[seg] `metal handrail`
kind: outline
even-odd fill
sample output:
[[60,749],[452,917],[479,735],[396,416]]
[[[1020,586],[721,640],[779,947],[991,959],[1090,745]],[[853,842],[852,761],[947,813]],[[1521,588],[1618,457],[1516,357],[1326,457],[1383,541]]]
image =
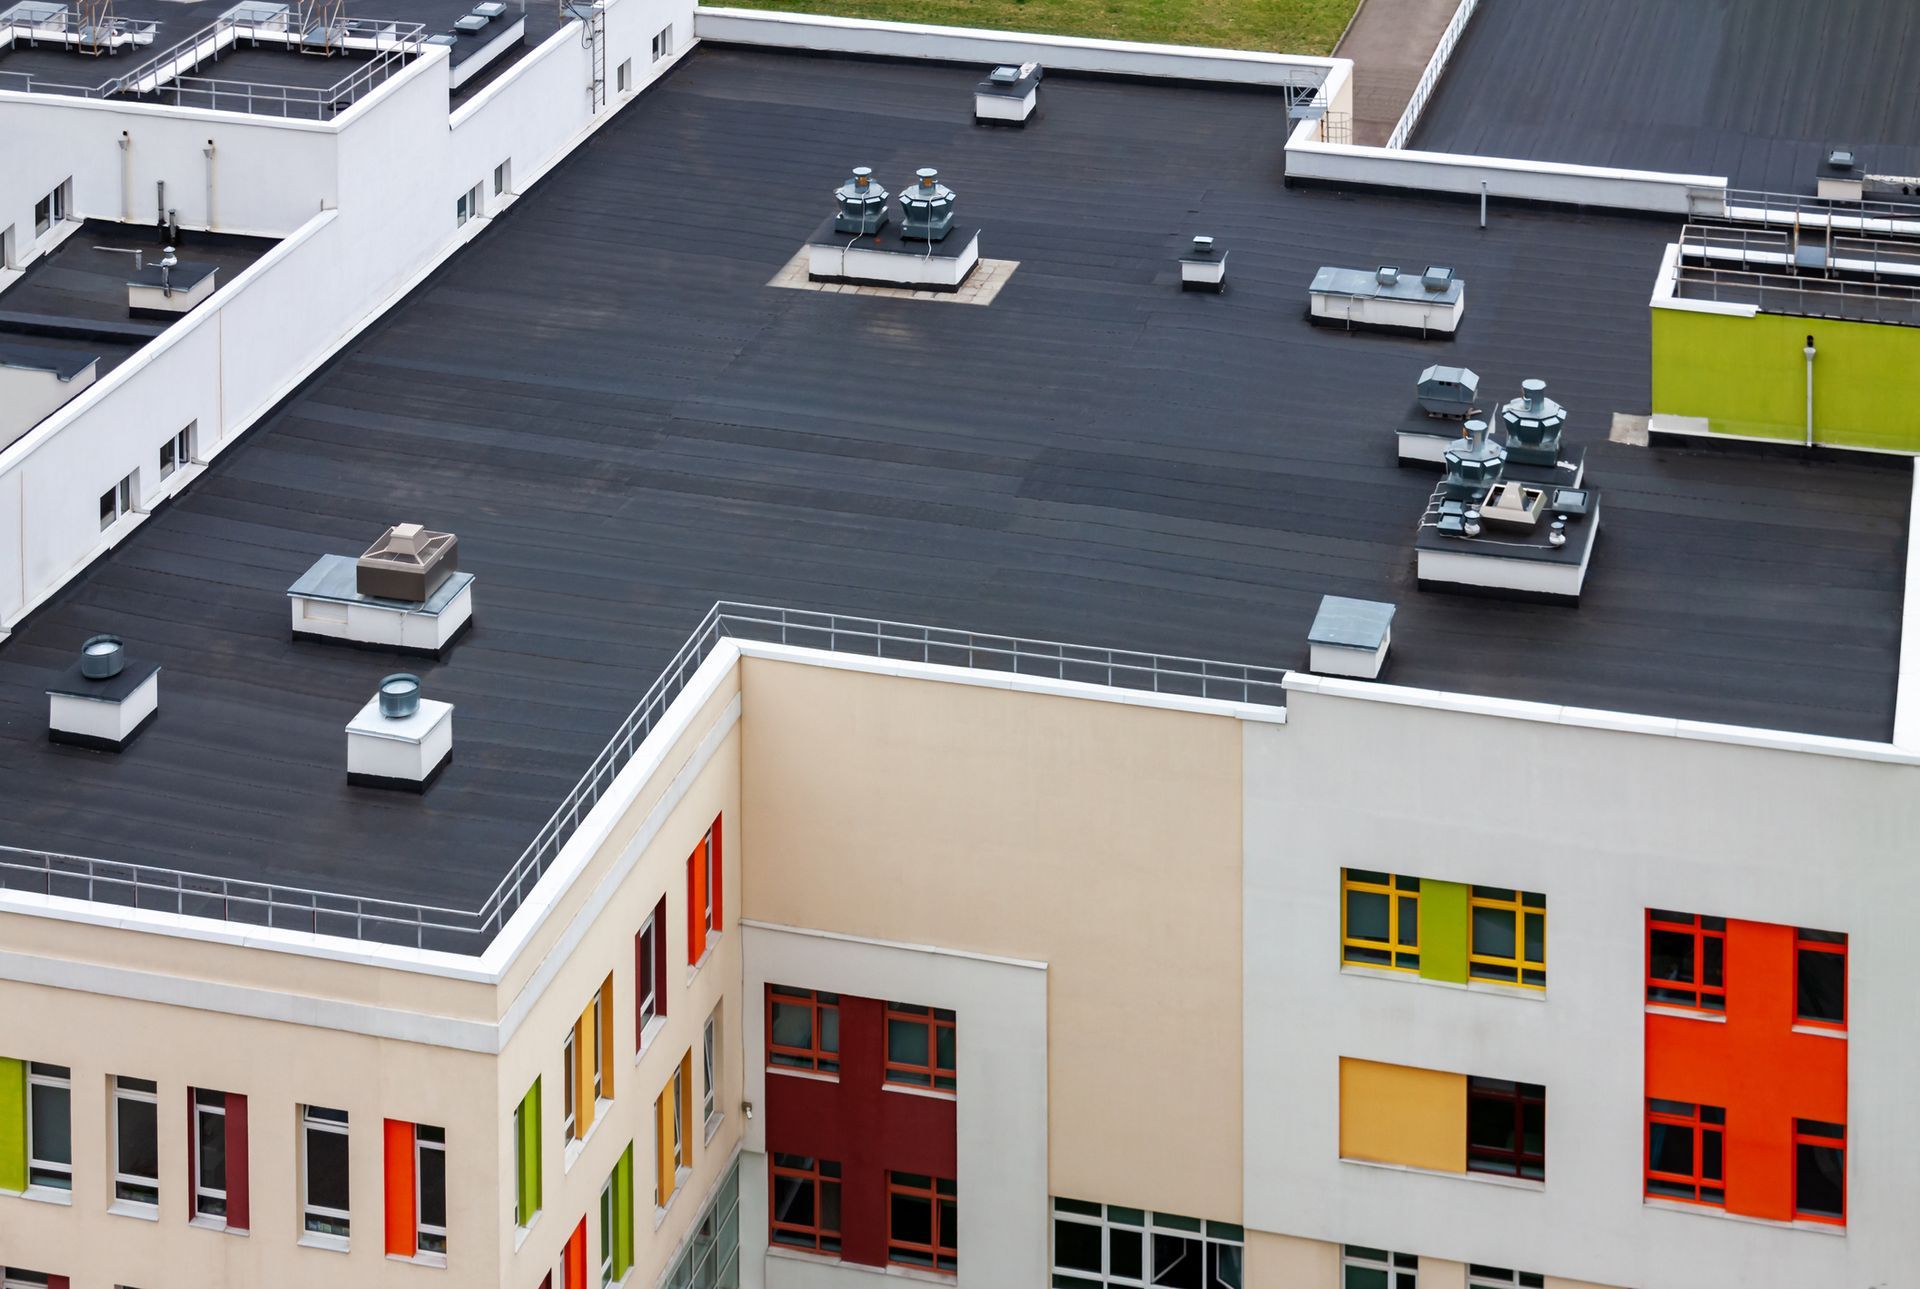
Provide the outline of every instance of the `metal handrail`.
[[1393,151],[1405,147],[1418,122],[1480,0],[1461,0],[1438,42],[1385,146]]
[[1284,706],[1283,669],[981,633],[771,606],[719,602],[709,611],[479,908],[471,910],[342,894],[274,883],[243,881],[159,867],[0,846],[0,889],[36,889],[44,894],[352,939],[479,954],[512,917],[720,641],[729,638],[791,645],[882,658],[1043,677],[1107,687],[1278,707]]
[[1728,188],[1724,196],[1729,219],[1747,222],[1794,224],[1817,223],[1899,235],[1920,233],[1920,203],[1877,198],[1850,200],[1805,195]]
[[[1771,312],[1883,322],[1895,325],[1920,325],[1920,242],[1842,235],[1828,226],[1799,229],[1689,224],[1682,231],[1671,274],[1676,297],[1751,304]],[[1822,250],[1821,268],[1812,273],[1797,270],[1795,250],[1809,240]],[[1849,308],[1822,308],[1828,300],[1844,300]]]

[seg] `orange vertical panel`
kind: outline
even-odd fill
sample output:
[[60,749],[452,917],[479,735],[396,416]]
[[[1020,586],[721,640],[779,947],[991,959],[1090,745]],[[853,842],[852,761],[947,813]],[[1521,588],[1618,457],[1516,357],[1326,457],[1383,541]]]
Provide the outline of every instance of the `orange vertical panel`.
[[704,838],[688,859],[688,964],[697,964],[705,952],[707,928],[705,918],[706,896],[706,842]]
[[416,1254],[417,1225],[415,1207],[415,1157],[414,1124],[386,1118],[384,1125],[385,1252],[391,1255],[410,1258]]
[[587,1289],[586,1222],[583,1218],[568,1240],[564,1254],[564,1271],[567,1289]]
[[595,1105],[592,1076],[592,1008],[590,1004],[587,1009],[576,1022],[574,1040],[574,1069],[568,1073],[574,1080],[575,1096],[576,1137],[585,1138],[594,1121]]
[[615,1093],[614,1028],[614,992],[613,979],[610,974],[603,983],[600,992],[600,1037],[602,1094],[609,1101],[614,1099]]

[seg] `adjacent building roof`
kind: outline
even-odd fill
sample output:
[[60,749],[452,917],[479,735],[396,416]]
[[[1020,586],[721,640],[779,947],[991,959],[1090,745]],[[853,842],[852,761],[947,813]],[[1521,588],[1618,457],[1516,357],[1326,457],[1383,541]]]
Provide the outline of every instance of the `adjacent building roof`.
[[[1649,280],[1676,224],[1560,211],[1499,209],[1488,231],[1456,201],[1284,188],[1285,101],[1240,91],[1049,76],[1044,118],[1023,132],[976,129],[970,96],[980,71],[704,48],[620,114],[173,501],[0,645],[0,842],[469,908],[479,904],[710,605],[722,597],[1272,665],[1303,665],[1315,612],[1327,593],[1397,605],[1389,680],[1406,685],[1879,739],[1891,732],[1909,473],[1862,459],[1819,463],[1610,443],[1613,414],[1647,411]],[[1416,591],[1411,549],[1433,474],[1396,466],[1392,430],[1412,409],[1415,379],[1434,362],[1471,364],[1491,401],[1548,377],[1609,511],[1578,610]],[[323,554],[354,554],[397,520],[455,532],[474,585],[474,627],[443,662],[415,662],[429,698],[456,705],[454,762],[424,797],[347,786],[342,728],[396,661],[382,653],[290,641],[287,588]],[[852,163],[897,188],[919,165],[938,165],[989,255],[1020,266],[990,307],[772,287]],[[1306,288],[1327,263],[1451,264],[1475,289],[1454,343],[1310,327]],[[86,637],[103,630],[164,667],[158,719],[124,756],[49,746],[44,691]],[[1176,260],[1196,231],[1236,248],[1226,295],[1182,294]]]

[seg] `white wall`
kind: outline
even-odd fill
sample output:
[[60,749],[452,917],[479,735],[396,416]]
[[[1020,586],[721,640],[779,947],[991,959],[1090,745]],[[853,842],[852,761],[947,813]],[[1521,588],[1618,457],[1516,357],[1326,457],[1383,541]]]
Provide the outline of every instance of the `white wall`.
[[[956,1289],[1000,1289],[1047,1284],[1049,1261],[1047,1026],[1047,970],[1040,964],[749,922],[744,924],[743,1041],[746,1101],[765,1105],[765,988],[773,982],[873,998],[908,997],[957,1012],[957,1196],[961,1215]],[[879,1268],[768,1254],[765,1116],[748,1125],[741,1179],[741,1264],[745,1289],[875,1289],[898,1279]]]
[[[1920,767],[1502,717],[1497,703],[1467,699],[1459,712],[1295,691],[1286,727],[1245,724],[1245,1207],[1249,1227],[1647,1289],[1693,1289],[1701,1285],[1861,1287],[1905,1283],[1920,1251],[1910,1198],[1920,1191],[1920,1162],[1905,1145],[1920,1127],[1908,1073],[1920,1051],[1920,1024],[1906,986],[1920,969],[1920,945],[1909,925],[1920,891],[1912,839],[1920,834]],[[1849,1228],[1838,1233],[1643,1204],[1644,914],[1651,905],[1850,933]],[[1341,1055],[1539,1083],[1547,1088],[1547,1180],[1541,1188],[1343,1162],[1338,1157],[1338,1062]],[[1547,895],[1549,987],[1539,998],[1340,969],[1338,888],[1342,865],[1537,891]]]

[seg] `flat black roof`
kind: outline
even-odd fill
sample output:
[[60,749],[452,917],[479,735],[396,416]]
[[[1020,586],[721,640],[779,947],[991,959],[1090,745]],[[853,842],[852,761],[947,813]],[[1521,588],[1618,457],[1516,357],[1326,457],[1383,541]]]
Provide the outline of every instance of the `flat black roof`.
[[[1863,459],[1814,463],[1609,443],[1611,415],[1647,411],[1649,286],[1672,223],[1558,211],[1499,209],[1485,232],[1465,202],[1283,188],[1284,101],[1254,93],[1049,76],[1030,129],[981,129],[969,120],[978,68],[898,65],[705,47],[621,113],[166,507],[0,646],[0,839],[9,844],[467,907],[478,905],[714,601],[724,598],[1259,664],[1300,665],[1322,594],[1397,603],[1389,681],[1408,685],[1878,739],[1891,732],[1910,475]],[[1433,474],[1395,466],[1392,437],[1423,367],[1468,364],[1503,398],[1527,376],[1547,376],[1608,504],[1583,603],[1575,610],[1416,591],[1412,542]],[[426,695],[456,704],[454,762],[424,798],[346,785],[343,728],[396,657],[290,640],[286,588],[323,553],[356,554],[396,520],[455,531],[474,583],[475,625],[444,663],[422,665]],[[919,165],[938,165],[990,257],[1020,264],[991,306],[768,287],[817,223],[847,167],[861,163],[896,192]],[[1457,343],[1343,333],[1308,325],[1305,289],[1320,265],[1452,264],[1468,287]],[[48,745],[45,688],[87,636],[106,630],[163,668],[159,718],[124,756]],[[1175,260],[1195,233],[1212,233],[1231,254],[1225,295],[1182,294]]]
[[1426,150],[1728,177],[1735,188],[1811,194],[1826,153],[1843,148],[1855,152],[1869,173],[1920,175],[1920,95],[1911,94],[1913,50],[1920,47],[1920,5],[1889,0],[1482,0],[1415,132],[1411,146]]

